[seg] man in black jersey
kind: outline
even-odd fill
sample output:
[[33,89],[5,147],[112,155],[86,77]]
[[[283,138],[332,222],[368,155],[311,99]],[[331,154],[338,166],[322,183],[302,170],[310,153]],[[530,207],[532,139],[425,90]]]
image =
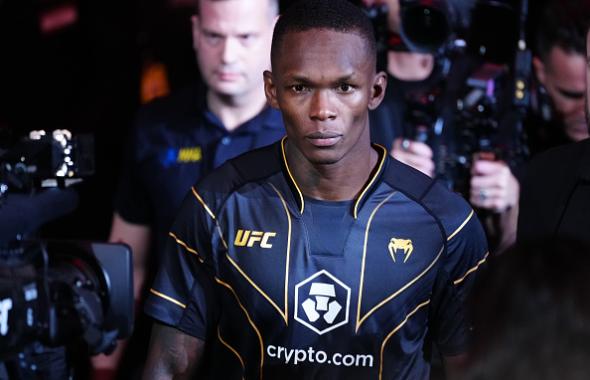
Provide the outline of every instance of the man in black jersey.
[[380,105],[386,86],[386,76],[375,69],[375,42],[371,25],[361,10],[345,0],[305,0],[295,4],[276,22],[271,53],[272,70],[264,73],[266,97],[271,105],[281,110],[288,136],[280,142],[232,159],[191,188],[170,231],[163,262],[144,308],[155,321],[145,374],[147,379],[188,378],[196,373],[203,378],[226,379],[429,379],[431,343],[437,345],[447,364],[455,363],[467,349],[468,327],[463,311],[463,302],[479,268],[488,258],[484,232],[467,203],[428,177],[390,157],[384,147],[370,144],[368,111]]

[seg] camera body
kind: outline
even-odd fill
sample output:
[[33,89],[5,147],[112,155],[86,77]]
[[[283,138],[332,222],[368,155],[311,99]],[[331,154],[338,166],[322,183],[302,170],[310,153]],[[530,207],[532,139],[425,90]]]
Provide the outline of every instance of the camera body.
[[[29,366],[25,353],[32,347],[64,347],[74,343],[86,346],[90,354],[107,353],[113,350],[117,340],[130,336],[133,326],[133,288],[132,253],[127,245],[80,241],[39,240],[30,238],[41,225],[73,210],[77,204],[77,193],[69,186],[94,173],[94,156],[92,135],[73,136],[67,129],[50,132],[34,131],[11,146],[0,151],[0,360],[8,364],[16,361],[21,368],[37,368],[37,364]],[[15,378],[28,378],[35,375],[28,372],[17,371]],[[64,356],[60,350],[56,354]]]
[[132,261],[130,249],[123,244],[116,244],[64,241],[25,241],[9,253],[5,251],[0,264],[0,360],[5,360],[24,349],[28,344],[39,342],[48,347],[64,346],[78,339],[86,344],[90,353],[95,354],[112,351],[117,340],[129,336],[133,325],[133,298]]
[[[405,51],[430,54],[434,57],[434,69],[430,76],[420,83],[411,83],[402,94],[396,93],[392,100],[400,104],[390,107],[391,112],[401,114],[402,128],[384,125],[383,128],[394,128],[393,138],[402,137],[425,143],[432,149],[436,177],[449,188],[468,196],[473,158],[503,160],[513,168],[525,161],[528,156],[523,121],[530,106],[531,55],[524,40],[525,23],[529,4],[526,0],[400,0],[401,44],[387,46],[388,51]],[[372,18],[374,23],[383,22],[383,9],[367,13],[382,16]],[[380,138],[391,137],[391,133],[380,133]],[[500,21],[503,28],[496,27]],[[375,31],[384,29],[376,26]]]

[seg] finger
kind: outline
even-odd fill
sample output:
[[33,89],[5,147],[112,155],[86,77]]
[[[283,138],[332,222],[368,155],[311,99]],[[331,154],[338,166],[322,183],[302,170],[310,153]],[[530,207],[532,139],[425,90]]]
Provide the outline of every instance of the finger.
[[433,161],[429,159],[414,155],[410,155],[406,163],[414,168],[431,177],[433,177],[434,171],[435,166]]
[[480,191],[476,191],[472,189],[470,193],[470,203],[474,206],[479,208],[486,209],[496,212],[500,212],[504,211],[507,207],[508,203],[504,193],[500,190],[496,189],[487,189]]
[[432,149],[425,143],[403,138],[397,138],[394,142],[392,150],[394,151],[403,151],[411,153],[430,159],[432,159],[433,155]]
[[508,166],[502,161],[474,160],[471,171],[472,175],[485,175],[497,173],[507,170],[509,170]]
[[422,142],[417,141],[413,141],[407,140],[410,142],[407,144],[407,148],[406,150],[413,153],[426,158],[431,159],[432,159],[433,155],[432,149],[426,144]]
[[496,175],[479,175],[471,177],[470,184],[471,188],[478,190],[482,188],[506,188],[506,178],[500,175],[494,174]]

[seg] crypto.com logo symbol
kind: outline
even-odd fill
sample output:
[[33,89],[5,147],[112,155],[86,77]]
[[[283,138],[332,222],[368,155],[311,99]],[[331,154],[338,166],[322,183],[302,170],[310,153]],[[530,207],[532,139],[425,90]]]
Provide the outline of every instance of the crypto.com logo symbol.
[[350,298],[350,288],[328,272],[323,270],[304,280],[295,286],[295,320],[317,333],[321,335],[348,323]]

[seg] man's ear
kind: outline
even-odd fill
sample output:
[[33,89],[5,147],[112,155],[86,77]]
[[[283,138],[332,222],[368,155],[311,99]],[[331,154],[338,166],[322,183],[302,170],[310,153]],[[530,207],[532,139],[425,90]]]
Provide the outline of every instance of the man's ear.
[[541,60],[539,57],[535,56],[532,61],[536,76],[540,83],[544,86],[545,86],[546,80],[546,66]]
[[271,71],[265,70],[263,74],[264,78],[264,89],[267,101],[270,106],[274,108],[279,108],[277,97],[275,84],[273,80],[273,76]]
[[200,21],[198,15],[191,16],[192,36],[193,49],[197,50],[197,41],[199,40],[200,36],[200,30],[199,25],[200,27]]
[[371,89],[371,93],[368,105],[369,110],[373,110],[377,108],[383,100],[385,93],[387,85],[387,74],[382,71],[376,74],[373,80],[373,84]]

